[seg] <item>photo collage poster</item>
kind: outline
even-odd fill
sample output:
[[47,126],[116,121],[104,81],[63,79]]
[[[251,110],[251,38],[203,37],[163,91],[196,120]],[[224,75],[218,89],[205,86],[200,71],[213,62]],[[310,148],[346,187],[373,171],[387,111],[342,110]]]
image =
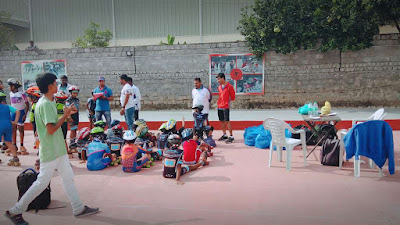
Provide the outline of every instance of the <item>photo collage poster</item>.
[[43,72],[48,72],[52,73],[56,75],[58,79],[62,76],[67,74],[67,69],[66,60],[36,60],[32,61],[25,61],[21,62],[22,79],[22,83],[24,90],[28,89],[30,84],[34,83],[36,78],[36,75]]
[[218,94],[218,83],[216,77],[220,72],[225,74],[226,81],[230,83],[234,87],[236,94],[243,95],[264,95],[264,58],[258,58],[253,54],[210,54],[209,59],[210,89],[213,94]]

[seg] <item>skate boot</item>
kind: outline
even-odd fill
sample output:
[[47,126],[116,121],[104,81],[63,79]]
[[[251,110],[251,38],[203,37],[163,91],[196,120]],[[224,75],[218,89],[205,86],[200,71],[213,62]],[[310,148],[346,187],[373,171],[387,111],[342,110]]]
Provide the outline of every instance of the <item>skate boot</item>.
[[11,156],[11,152],[8,148],[8,150],[5,150],[5,156]]
[[4,142],[2,145],[2,150],[1,148],[2,152],[3,153],[5,153],[3,152],[9,148],[7,146]]
[[39,171],[40,169],[40,159],[37,159],[35,163],[35,170]]
[[23,146],[21,146],[21,155],[29,155],[29,152],[27,152],[26,148]]
[[19,158],[16,156],[13,157],[13,158],[9,160],[8,165],[8,166],[12,166],[17,167],[21,165],[20,162]]

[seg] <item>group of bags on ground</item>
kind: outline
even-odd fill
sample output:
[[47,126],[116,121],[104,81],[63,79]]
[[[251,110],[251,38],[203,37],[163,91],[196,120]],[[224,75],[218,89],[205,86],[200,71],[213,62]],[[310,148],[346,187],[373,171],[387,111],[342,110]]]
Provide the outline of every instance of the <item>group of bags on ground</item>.
[[[211,149],[216,146],[215,142],[212,138],[212,127],[206,126],[201,131],[183,127],[177,130],[176,125],[176,121],[172,119],[162,124],[159,129],[160,133],[156,135],[149,130],[145,120],[140,119],[134,122],[134,129],[125,131],[118,120],[113,120],[110,125],[111,128],[104,130],[107,124],[103,121],[98,121],[94,124],[94,128],[90,130],[87,126],[78,131],[77,141],[70,145],[70,149],[76,149],[80,159],[87,160],[87,169],[93,171],[101,170],[111,166],[117,166],[121,164],[123,172],[138,172],[142,168],[149,168],[154,165],[154,161],[163,160],[164,168],[163,177],[176,177],[175,167],[178,161],[185,157],[184,152],[180,147],[183,140],[188,140],[193,138],[193,133],[196,132],[200,138],[198,142],[203,141],[208,147],[210,153]],[[165,158],[174,160],[173,169],[171,165],[165,165]]]
[[[317,145],[322,146],[321,153],[321,164],[325,165],[338,166],[339,164],[340,145],[340,141],[337,139],[336,130],[331,124],[322,124],[315,126],[316,131],[321,133],[322,135],[327,137],[324,140],[320,141],[320,138],[311,131],[307,126],[303,125],[296,126],[293,130],[304,130],[306,135],[306,145]],[[258,148],[263,149],[270,148],[271,141],[272,139],[270,131],[264,129],[263,125],[247,127],[244,134],[245,145],[250,146],[254,146]],[[300,134],[292,134],[287,128],[285,131],[285,137],[290,138],[300,139]]]

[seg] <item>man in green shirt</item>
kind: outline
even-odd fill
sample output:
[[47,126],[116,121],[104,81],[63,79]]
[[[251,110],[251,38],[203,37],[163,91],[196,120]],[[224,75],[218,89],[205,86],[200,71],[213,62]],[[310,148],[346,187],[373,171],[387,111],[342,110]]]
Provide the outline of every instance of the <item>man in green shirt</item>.
[[4,215],[15,224],[28,224],[22,217],[22,212],[26,211],[29,204],[41,193],[47,188],[56,168],[62,180],[64,189],[71,202],[74,216],[79,217],[93,214],[99,212],[99,208],[91,208],[84,206],[80,199],[74,183],[74,175],[69,160],[62,132],[60,128],[63,123],[72,111],[76,111],[76,106],[64,107],[64,114],[59,119],[58,117],[53,95],[58,91],[56,80],[57,78],[54,74],[48,73],[42,73],[37,76],[36,82],[43,96],[38,100],[35,110],[35,119],[37,128],[37,132],[40,140],[39,152],[40,164],[40,172],[37,179],[17,203]]

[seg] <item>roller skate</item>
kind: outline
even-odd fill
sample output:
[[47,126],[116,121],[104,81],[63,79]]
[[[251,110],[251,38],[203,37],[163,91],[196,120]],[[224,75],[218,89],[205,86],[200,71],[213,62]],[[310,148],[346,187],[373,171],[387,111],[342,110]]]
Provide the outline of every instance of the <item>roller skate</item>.
[[11,152],[8,148],[8,150],[5,150],[5,156],[11,156]]
[[17,167],[21,165],[19,158],[16,156],[15,156],[11,159],[10,159],[7,165],[10,166],[12,166]]
[[40,169],[40,159],[37,159],[35,163],[35,170],[39,171]]
[[29,155],[29,151],[28,153],[26,149],[24,146],[21,146],[21,153],[19,154],[24,155]]
[[5,152],[8,148],[6,144],[4,143],[3,142],[1,149],[1,153],[5,153]]

